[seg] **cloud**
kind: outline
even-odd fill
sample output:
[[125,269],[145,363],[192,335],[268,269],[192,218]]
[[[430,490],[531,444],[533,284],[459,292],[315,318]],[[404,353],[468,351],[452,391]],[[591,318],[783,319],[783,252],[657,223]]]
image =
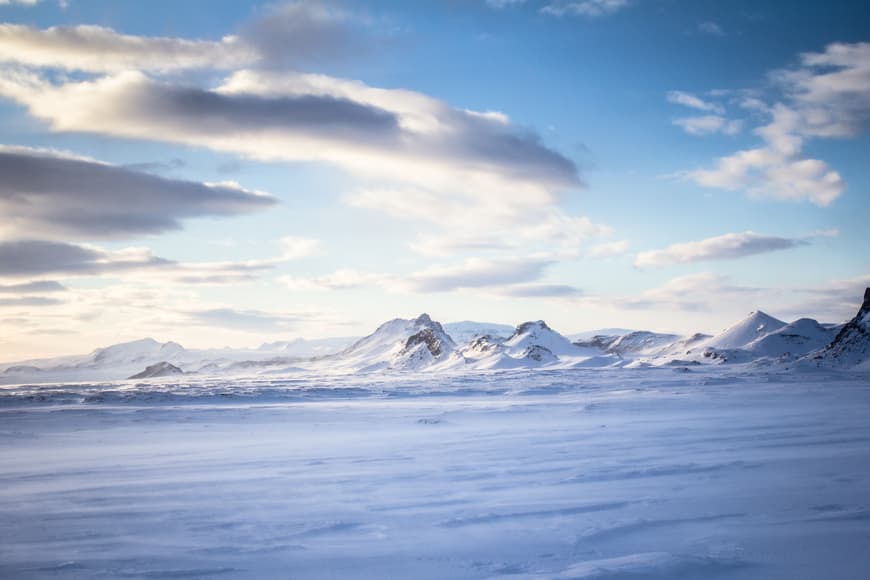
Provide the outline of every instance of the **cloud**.
[[644,310],[652,309],[695,312],[706,311],[714,311],[723,304],[731,306],[758,300],[766,291],[765,289],[748,287],[731,284],[725,276],[707,272],[702,272],[673,278],[661,286],[644,291],[636,296],[619,298],[612,301],[617,307]]
[[674,120],[673,124],[679,126],[688,134],[699,136],[708,134],[721,133],[728,135],[736,135],[741,131],[743,123],[739,120],[729,120],[721,116],[715,115],[706,115],[697,117],[679,118]]
[[374,286],[388,292],[409,293],[435,293],[474,289],[487,289],[503,294],[521,296],[542,295],[564,295],[576,293],[574,289],[568,291],[568,286],[532,284],[542,277],[547,266],[554,262],[550,258],[533,256],[518,258],[496,258],[492,259],[470,258],[453,265],[436,265],[404,275],[382,274],[344,269],[326,275],[311,277],[285,276],[278,279],[290,289],[306,291],[326,291],[355,289]]
[[243,25],[237,35],[226,35],[218,40],[198,40],[166,37],[127,35],[106,27],[90,25],[58,26],[44,29],[18,24],[0,24],[0,61],[29,67],[50,68],[97,73],[116,73],[130,70],[159,72],[163,73],[192,69],[232,70],[251,66],[278,67],[305,62],[331,60],[341,57],[358,56],[369,51],[375,41],[363,36],[359,29],[371,23],[371,19],[330,5],[325,2],[286,2],[267,5],[256,17]]
[[746,189],[752,196],[788,201],[807,201],[823,207],[829,205],[845,191],[846,185],[840,174],[823,161],[806,157],[803,152],[806,141],[817,138],[842,138],[857,135],[870,119],[870,43],[841,44],[837,43],[827,46],[823,52],[802,54],[799,67],[772,72],[770,77],[783,94],[783,100],[770,106],[759,99],[743,100],[742,106],[769,116],[769,123],[754,130],[764,144],[757,148],[742,150],[718,159],[713,169],[702,169],[688,173],[689,178],[702,186],[729,190]]
[[681,91],[670,91],[667,95],[667,101],[671,103],[676,104],[703,111],[706,111],[720,115],[724,114],[724,107],[717,103],[705,101],[693,94]]
[[800,300],[786,307],[784,311],[797,317],[811,316],[824,322],[840,322],[848,320],[853,317],[860,307],[865,289],[870,286],[870,273],[850,278],[833,280],[818,286],[792,289],[792,293],[798,293],[802,296]]
[[616,241],[597,244],[589,248],[584,254],[586,257],[593,258],[607,258],[624,254],[628,249],[630,242],[626,240],[620,240]]
[[568,215],[546,198],[517,196],[481,195],[477,191],[449,190],[443,192],[415,189],[396,190],[386,189],[363,189],[345,197],[350,206],[382,212],[397,219],[418,222],[436,231],[420,233],[410,246],[413,250],[426,256],[448,256],[463,252],[528,250],[537,244],[547,246],[551,251],[554,245],[564,254],[577,253],[580,245],[591,238],[610,235],[613,231],[608,226],[595,223],[587,217]]
[[[128,248],[112,251],[88,244],[76,244],[65,242],[41,240],[0,240],[0,277],[16,278],[52,274],[62,274],[70,276],[92,276],[109,275],[180,284],[232,284],[252,281],[264,272],[290,260],[302,257],[298,247],[292,253],[286,249],[277,257],[257,260],[212,262],[179,262],[155,256],[146,248]],[[33,282],[34,288],[42,287],[43,291],[57,282]],[[29,284],[16,284],[0,288],[26,288]]]
[[32,294],[56,292],[66,291],[68,289],[58,282],[50,280],[42,280],[40,281],[33,281],[25,283],[6,285],[0,285],[0,293],[5,294],[9,293],[18,294]]
[[160,83],[134,71],[95,80],[54,85],[32,76],[2,78],[0,94],[25,105],[34,117],[47,121],[55,131],[75,131],[174,142],[231,152],[266,161],[327,161],[360,175],[414,182],[432,188],[453,189],[459,182],[472,189],[512,191],[548,198],[550,190],[578,188],[581,184],[573,162],[542,145],[535,134],[513,128],[503,115],[455,109],[442,102],[412,91],[376,89],[357,82],[319,75],[244,71],[235,73],[219,87],[211,90]]
[[54,274],[89,275],[134,269],[151,268],[169,264],[170,262],[153,256],[146,250],[133,248],[114,252],[103,250],[93,246],[38,240],[14,240],[12,241],[0,241],[0,275],[9,277]]
[[282,250],[282,258],[286,260],[292,260],[299,259],[316,255],[320,253],[321,244],[320,240],[306,237],[290,236],[285,236],[280,239],[280,243]]
[[416,92],[394,89],[379,89],[357,82],[321,75],[240,70],[214,89],[183,87],[156,81],[140,73],[130,72],[89,81],[53,84],[34,76],[0,77],[0,93],[27,106],[33,116],[48,121],[54,131],[81,131],[123,137],[159,140],[209,148],[267,161],[307,161],[332,163],[355,175],[361,184],[359,192],[348,197],[349,203],[400,218],[428,221],[437,234],[423,232],[415,247],[432,254],[450,253],[451,240],[482,236],[490,240],[547,240],[569,246],[607,227],[593,224],[586,218],[565,215],[557,206],[559,193],[579,189],[583,185],[574,162],[545,146],[535,133],[513,126],[505,114],[453,108],[441,101]]
[[499,289],[495,289],[497,293],[505,296],[523,298],[563,298],[579,296],[583,293],[581,289],[571,285],[553,284],[514,284]]
[[12,24],[0,24],[0,61],[35,67],[45,67],[103,73],[137,70],[169,71],[194,68],[232,69],[253,64],[259,59],[259,54],[244,44],[235,36],[227,36],[218,41],[192,40],[163,37],[145,37],[120,34],[109,28],[87,25],[41,29],[26,25]]
[[500,9],[516,6],[523,4],[527,1],[525,0],[485,0],[485,4],[491,8]]
[[599,17],[612,14],[629,5],[629,0],[591,0],[569,1],[562,0],[549,3],[541,9],[541,12],[555,16],[574,15],[588,17]]
[[203,216],[230,216],[265,209],[275,204],[276,200],[268,195],[243,189],[234,183],[210,184],[166,178],[56,151],[0,145],[0,212],[5,216],[0,226],[0,237],[22,236],[59,239],[80,238],[118,238],[157,233],[181,228],[181,220]]
[[17,4],[20,5],[33,6],[39,3],[41,0],[0,0],[0,5],[13,5]]
[[254,310],[241,310],[230,308],[212,308],[208,309],[187,312],[186,316],[194,323],[212,327],[218,327],[252,332],[269,331],[282,331],[294,329],[299,323],[309,319],[298,315]]
[[701,22],[698,26],[698,31],[704,34],[721,37],[725,36],[725,32],[720,25],[713,21],[707,21]]
[[38,297],[26,296],[28,297],[4,298],[0,298],[0,307],[30,307],[55,306],[63,303],[63,301],[54,298],[44,297]]
[[354,289],[376,285],[388,285],[389,277],[371,273],[362,272],[352,269],[341,269],[332,273],[321,276],[311,277],[282,276],[277,279],[291,290],[312,291],[328,291]]
[[282,67],[298,65],[302,61],[311,62],[326,61],[349,57],[360,57],[371,51],[375,41],[359,32],[359,26],[371,25],[371,19],[325,2],[311,1],[296,1],[267,5],[257,17],[242,27],[239,36],[242,44],[259,55],[260,65],[267,67]]
[[537,280],[542,276],[544,268],[553,262],[549,260],[534,258],[521,258],[497,260],[487,260],[476,258],[471,258],[456,266],[433,266],[413,274],[402,281],[404,286],[410,291],[419,293],[452,291],[457,289],[505,286]]
[[837,235],[836,232],[819,232],[811,236],[796,238],[789,238],[759,234],[751,231],[747,231],[740,233],[730,233],[697,241],[674,244],[664,249],[642,252],[637,255],[634,265],[641,268],[690,263],[702,261],[733,259],[808,245],[813,237]]

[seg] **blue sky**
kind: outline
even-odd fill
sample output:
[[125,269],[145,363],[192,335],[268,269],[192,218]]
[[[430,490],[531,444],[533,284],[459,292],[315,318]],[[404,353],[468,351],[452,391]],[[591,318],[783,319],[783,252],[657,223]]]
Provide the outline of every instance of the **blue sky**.
[[165,2],[40,1],[0,3],[0,176],[0,209],[6,217],[0,231],[0,344],[6,359],[75,352],[147,335],[192,346],[253,345],[277,339],[365,334],[384,319],[427,312],[443,321],[470,319],[510,323],[541,317],[565,333],[612,326],[684,332],[715,332],[756,308],[790,320],[805,315],[832,322],[849,317],[870,277],[867,120],[870,116],[870,45],[865,26],[870,10],[863,2],[734,2],[655,0],[387,2]]

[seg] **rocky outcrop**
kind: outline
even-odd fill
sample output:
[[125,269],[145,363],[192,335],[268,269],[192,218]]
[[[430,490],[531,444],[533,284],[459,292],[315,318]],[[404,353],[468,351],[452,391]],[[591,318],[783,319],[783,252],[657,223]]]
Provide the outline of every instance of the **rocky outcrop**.
[[129,377],[129,379],[137,379],[163,377],[183,374],[183,370],[168,362],[164,361],[146,367],[144,371]]
[[843,327],[832,341],[813,358],[822,364],[834,366],[851,367],[870,364],[870,287],[865,289],[863,302],[857,314]]

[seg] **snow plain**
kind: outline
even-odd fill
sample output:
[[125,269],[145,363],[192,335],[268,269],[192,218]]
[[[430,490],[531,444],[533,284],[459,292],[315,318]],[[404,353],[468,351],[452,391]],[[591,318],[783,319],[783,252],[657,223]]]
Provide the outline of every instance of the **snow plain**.
[[527,370],[426,375],[400,372],[325,377],[296,375],[280,378],[183,377],[95,384],[13,385],[0,387],[0,578],[487,578],[866,579],[870,566],[870,382],[867,374],[820,369],[797,371],[721,366],[626,369]]

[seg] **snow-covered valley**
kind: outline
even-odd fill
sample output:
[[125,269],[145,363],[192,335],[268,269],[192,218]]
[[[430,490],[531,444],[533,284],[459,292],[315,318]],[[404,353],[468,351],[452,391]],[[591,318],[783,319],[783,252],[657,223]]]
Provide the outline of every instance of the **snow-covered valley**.
[[0,407],[0,576],[13,578],[682,578],[786,579],[801,578],[861,578],[870,565],[870,423],[870,380],[858,373],[819,369],[804,373],[738,370],[721,365],[692,368],[524,370],[455,374],[376,373],[363,377],[299,377],[280,380],[198,381],[177,377],[136,382],[3,387]]

